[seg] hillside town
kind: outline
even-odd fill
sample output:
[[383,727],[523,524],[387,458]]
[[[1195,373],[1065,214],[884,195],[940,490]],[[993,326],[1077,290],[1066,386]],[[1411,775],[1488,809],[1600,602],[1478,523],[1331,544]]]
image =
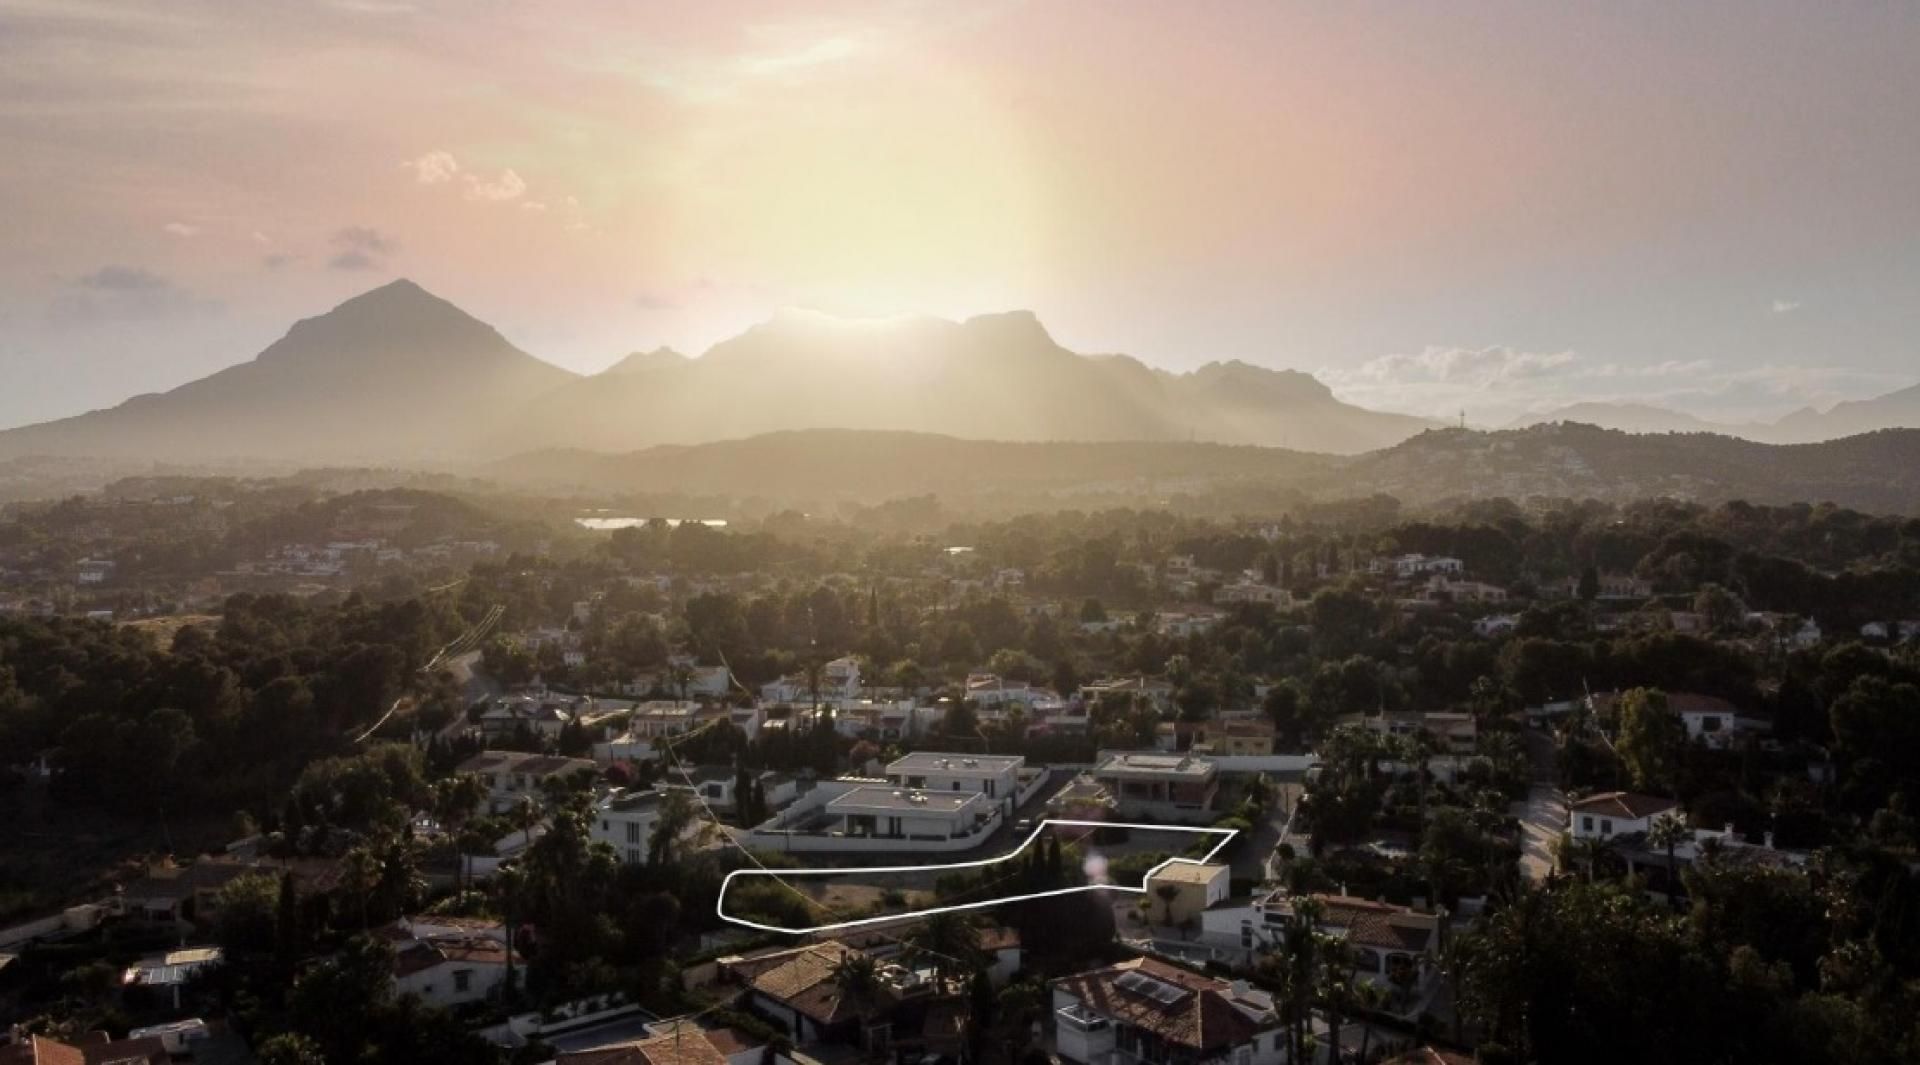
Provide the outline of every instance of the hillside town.
[[[1722,1060],[1701,1041],[1768,1040],[1792,1054],[1741,1060],[1899,1060],[1906,1030],[1866,1018],[1910,1014],[1918,937],[1904,915],[1920,888],[1910,784],[1920,777],[1920,624],[1913,621],[1920,530],[1837,509],[1654,505],[1478,509],[1415,520],[1347,513],[1228,524],[1147,514],[1023,519],[912,537],[785,517],[741,528],[654,521],[599,532],[554,525],[524,551],[478,550],[455,578],[447,554],[341,550],[397,568],[342,587],[301,571],[156,626],[163,614],[102,612],[84,599],[127,582],[107,534],[75,569],[76,597],[0,616],[0,714],[12,818],[0,878],[0,1006],[17,1019],[0,1060],[351,1060],[552,1062],[1125,1062],[1560,1061],[1602,1044],[1631,1060]],[[481,507],[371,492],[303,506],[315,543],[380,514],[388,536],[417,541],[414,512],[464,515],[436,537],[504,527]],[[1613,1022],[1638,982],[1691,980],[1726,1016]],[[1548,1012],[1545,987],[1578,1010]]]

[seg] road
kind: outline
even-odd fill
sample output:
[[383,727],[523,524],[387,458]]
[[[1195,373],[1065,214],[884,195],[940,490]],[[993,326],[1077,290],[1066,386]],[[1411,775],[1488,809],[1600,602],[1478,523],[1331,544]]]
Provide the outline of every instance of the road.
[[1275,800],[1269,808],[1266,818],[1254,826],[1249,839],[1242,841],[1233,853],[1231,876],[1236,880],[1245,880],[1260,883],[1266,881],[1272,856],[1280,843],[1304,792],[1303,774],[1268,774],[1277,786]]
[[1510,813],[1520,821],[1522,837],[1521,863],[1523,874],[1532,881],[1544,881],[1554,870],[1554,848],[1567,823],[1565,799],[1558,785],[1552,736],[1548,733],[1530,730],[1524,735],[1533,774],[1527,799],[1513,804]]

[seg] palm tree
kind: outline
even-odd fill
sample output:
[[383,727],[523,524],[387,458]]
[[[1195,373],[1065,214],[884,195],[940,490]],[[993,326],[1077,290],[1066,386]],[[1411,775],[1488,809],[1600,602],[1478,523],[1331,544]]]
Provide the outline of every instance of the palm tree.
[[487,789],[476,774],[458,774],[433,785],[432,804],[434,814],[449,838],[455,840],[456,857],[460,864],[456,874],[457,886],[463,891],[465,886],[465,865],[459,843],[463,829],[485,798]]
[[1660,815],[1653,820],[1647,832],[1647,840],[1650,845],[1664,848],[1666,855],[1667,894],[1670,902],[1677,904],[1679,879],[1676,857],[1677,846],[1688,838],[1690,834],[1685,824],[1680,818],[1669,812]]
[[501,867],[493,878],[492,885],[501,910],[506,941],[506,968],[503,997],[513,996],[515,989],[515,916],[518,911],[518,904],[526,884],[526,874],[518,864]]
[[659,815],[649,841],[648,864],[657,867],[671,862],[675,847],[681,836],[694,819],[693,804],[685,791],[677,788],[665,791],[659,806]]
[[1370,1047],[1375,1027],[1373,1014],[1384,1008],[1388,998],[1387,992],[1377,984],[1370,981],[1357,981],[1352,988],[1353,1002],[1360,1014],[1363,1027],[1362,1041],[1358,1054],[1358,1060],[1363,1064],[1369,1060]]
[[1163,915],[1163,922],[1169,925],[1173,924],[1172,915],[1172,906],[1180,893],[1180,888],[1174,884],[1161,884],[1154,888],[1154,894],[1162,901]]
[[345,857],[343,875],[349,890],[358,900],[363,930],[370,928],[369,909],[369,899],[379,881],[379,863],[367,844],[363,843],[349,851]]
[[833,979],[846,998],[859,1000],[870,999],[879,987],[877,964],[871,956],[857,950],[845,949],[834,969]]
[[523,847],[531,845],[531,828],[539,823],[541,810],[540,805],[530,794],[522,797],[512,810],[513,821],[522,829],[523,839]]
[[1567,857],[1572,862],[1584,867],[1588,883],[1593,883],[1596,878],[1596,868],[1598,860],[1610,849],[1609,842],[1596,838],[1580,838],[1570,840],[1566,848]]
[[981,947],[978,928],[963,915],[953,912],[936,913],[918,923],[908,937],[909,950],[931,957],[937,971],[945,978],[981,970],[986,959]]
[[1321,967],[1322,936],[1315,929],[1322,912],[1321,904],[1309,897],[1295,897],[1293,904],[1293,919],[1288,923],[1283,937],[1284,971],[1282,982],[1289,1005],[1288,1013],[1292,1028],[1290,1061],[1300,1061],[1305,1052],[1317,973]]
[[1320,993],[1326,1008],[1330,1061],[1337,1064],[1343,1057],[1340,1040],[1346,1006],[1352,994],[1354,967],[1351,953],[1345,940],[1335,937],[1323,937],[1318,949],[1322,962],[1319,974]]

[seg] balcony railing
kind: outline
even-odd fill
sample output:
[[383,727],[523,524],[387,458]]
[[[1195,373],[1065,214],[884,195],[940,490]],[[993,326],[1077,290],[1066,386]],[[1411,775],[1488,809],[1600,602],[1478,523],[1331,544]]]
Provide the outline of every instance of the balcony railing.
[[1071,1005],[1055,1011],[1059,1023],[1080,1032],[1102,1031],[1110,1025],[1108,1019],[1092,1012],[1079,1005]]

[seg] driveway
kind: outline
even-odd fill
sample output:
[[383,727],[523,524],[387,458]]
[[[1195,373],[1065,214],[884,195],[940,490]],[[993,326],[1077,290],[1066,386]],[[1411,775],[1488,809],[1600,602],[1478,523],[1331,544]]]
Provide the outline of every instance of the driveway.
[[1521,866],[1524,875],[1531,881],[1544,881],[1554,870],[1554,846],[1567,825],[1567,811],[1564,796],[1558,787],[1552,738],[1544,733],[1529,731],[1524,735],[1533,772],[1527,799],[1512,805],[1511,813],[1520,822],[1522,838]]

